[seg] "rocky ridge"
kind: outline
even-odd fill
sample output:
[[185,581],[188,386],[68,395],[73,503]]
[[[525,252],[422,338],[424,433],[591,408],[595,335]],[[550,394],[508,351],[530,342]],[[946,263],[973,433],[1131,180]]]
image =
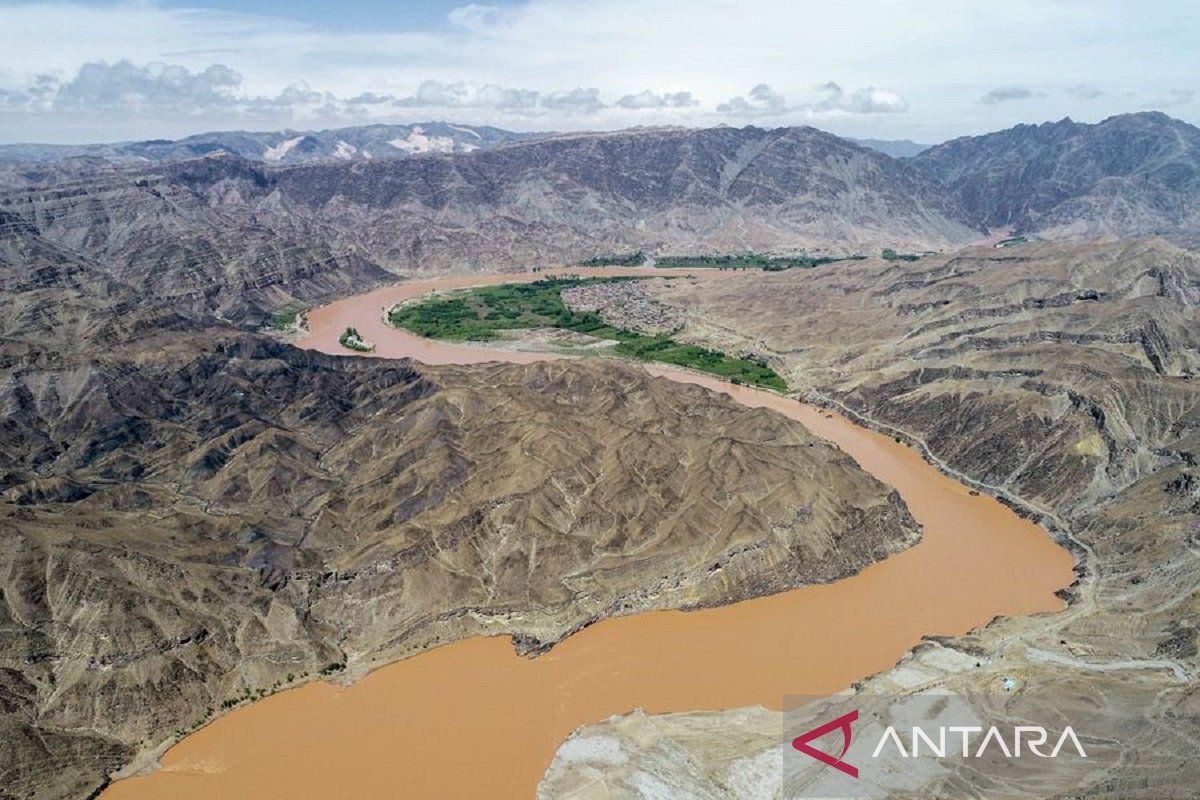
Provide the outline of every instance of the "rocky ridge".
[[1064,120],[1036,125],[1022,125],[1000,132],[956,139],[923,151],[909,161],[917,170],[946,186],[950,194],[969,213],[993,229],[1012,229],[1018,233],[1036,233],[1047,238],[1128,237],[1167,234],[1184,239],[1200,227],[1200,129],[1156,111],[1115,116],[1093,125]]

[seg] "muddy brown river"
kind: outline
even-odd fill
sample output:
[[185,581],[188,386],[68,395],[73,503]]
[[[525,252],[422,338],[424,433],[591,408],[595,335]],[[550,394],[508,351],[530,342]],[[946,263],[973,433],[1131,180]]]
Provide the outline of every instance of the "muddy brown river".
[[[723,391],[747,406],[766,406],[800,421],[816,434],[834,442],[877,478],[897,489],[925,531],[921,543],[843,580],[709,610],[652,612],[604,621],[587,628],[536,659],[517,657],[507,637],[466,639],[380,668],[348,688],[317,681],[237,709],[179,742],[163,756],[159,770],[117,782],[103,793],[104,800],[249,798],[531,798],[558,745],[577,727],[639,708],[654,713],[762,705],[778,709],[785,696],[827,694],[891,666],[924,636],[962,634],[1000,615],[1023,615],[1063,608],[1054,592],[1072,583],[1072,558],[1040,529],[988,496],[973,496],[965,486],[941,474],[907,447],[828,412],[786,398],[675,369],[653,367],[654,374]],[[377,346],[374,356],[409,356],[430,364],[499,360],[525,362],[546,356],[434,342],[392,329],[381,319],[383,307],[433,290],[541,277],[508,274],[444,279],[385,288],[311,311],[302,347],[349,355],[336,340],[348,324]],[[597,274],[641,274],[632,270],[588,271]]]

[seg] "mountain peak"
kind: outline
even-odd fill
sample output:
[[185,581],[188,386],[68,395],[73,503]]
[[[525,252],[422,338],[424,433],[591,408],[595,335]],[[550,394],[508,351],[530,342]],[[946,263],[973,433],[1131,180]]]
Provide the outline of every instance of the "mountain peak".
[[1096,124],[1076,123],[1068,118],[1035,126],[1018,126],[996,133],[958,139],[923,152],[913,162],[918,169],[945,186],[959,202],[994,228],[1011,227],[1020,232],[1078,236],[1098,235],[1141,236],[1200,225],[1200,130],[1156,110],[1112,116]]

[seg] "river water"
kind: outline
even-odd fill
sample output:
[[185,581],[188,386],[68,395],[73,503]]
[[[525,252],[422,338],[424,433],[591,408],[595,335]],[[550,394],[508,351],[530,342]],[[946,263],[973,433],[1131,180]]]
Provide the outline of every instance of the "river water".
[[[117,782],[102,795],[106,800],[256,798],[531,798],[558,745],[577,727],[638,708],[654,713],[762,705],[778,709],[786,695],[818,695],[836,691],[892,665],[925,636],[962,634],[999,616],[1056,611],[1064,606],[1054,593],[1072,582],[1072,558],[1039,528],[987,496],[973,496],[965,486],[939,473],[909,448],[829,412],[769,393],[666,367],[650,367],[657,375],[726,392],[745,406],[766,406],[805,424],[814,433],[835,443],[878,479],[897,489],[925,531],[920,543],[843,580],[709,610],[649,612],[593,624],[536,659],[518,657],[506,637],[466,639],[381,668],[348,688],[317,681],[236,710],[181,741],[164,755],[159,771]],[[412,357],[427,363],[526,362],[547,356],[428,341],[385,325],[383,308],[429,291],[540,277],[510,274],[455,278],[389,287],[310,311],[302,347],[349,355],[336,339],[349,324],[377,346],[374,356]],[[588,274],[643,274],[630,270],[588,270]],[[711,271],[702,280],[721,279]]]

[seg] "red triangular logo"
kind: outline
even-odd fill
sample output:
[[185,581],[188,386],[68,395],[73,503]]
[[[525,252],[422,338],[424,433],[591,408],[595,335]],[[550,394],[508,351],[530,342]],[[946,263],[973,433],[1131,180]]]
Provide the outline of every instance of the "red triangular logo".
[[[851,723],[857,720],[860,712],[856,709],[844,715],[809,731],[794,739],[791,745],[797,750],[854,778],[858,779],[858,769],[840,759],[846,754],[850,745],[852,736]],[[812,747],[807,743],[820,738],[834,730],[840,728],[843,734],[843,745],[840,755],[836,758]]]

